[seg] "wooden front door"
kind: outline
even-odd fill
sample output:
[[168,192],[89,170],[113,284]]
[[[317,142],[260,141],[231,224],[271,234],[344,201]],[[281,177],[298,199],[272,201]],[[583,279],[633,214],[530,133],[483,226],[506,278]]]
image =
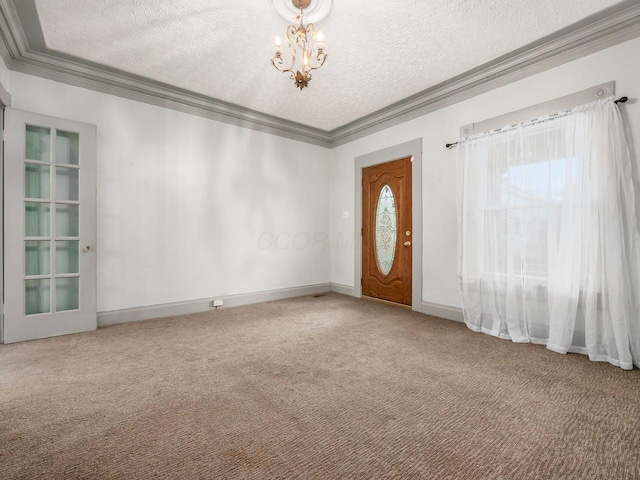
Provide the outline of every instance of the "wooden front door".
[[362,192],[363,196],[362,229],[362,295],[410,306],[412,302],[412,202],[411,157],[377,165],[363,169]]

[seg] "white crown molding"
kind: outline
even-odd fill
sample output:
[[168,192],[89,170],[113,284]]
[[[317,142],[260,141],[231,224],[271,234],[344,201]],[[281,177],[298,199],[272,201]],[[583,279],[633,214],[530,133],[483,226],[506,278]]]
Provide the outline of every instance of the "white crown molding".
[[328,132],[242,107],[210,97],[77,58],[46,48],[33,0],[20,0],[19,4],[11,0],[0,0],[0,55],[9,69],[59,82],[93,90],[208,118],[226,123],[325,147],[330,147]]
[[626,0],[542,39],[489,62],[378,111],[329,132],[332,147],[340,145],[407,121],[546,70],[617,44],[640,36],[640,2],[636,0]]
[[507,84],[636,37],[640,36],[640,1],[626,0],[542,39],[373,113],[331,131],[325,131],[231,104],[226,102],[70,56],[48,49],[45,44],[35,6],[35,0],[0,0],[0,55],[9,69],[64,83],[188,113],[238,126],[330,148],[347,143]]

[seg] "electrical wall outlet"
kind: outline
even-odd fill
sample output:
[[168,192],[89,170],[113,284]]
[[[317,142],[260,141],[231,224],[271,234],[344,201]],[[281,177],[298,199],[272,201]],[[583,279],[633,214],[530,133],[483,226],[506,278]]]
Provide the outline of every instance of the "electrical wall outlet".
[[223,300],[215,300],[211,301],[211,307],[219,307],[223,306]]

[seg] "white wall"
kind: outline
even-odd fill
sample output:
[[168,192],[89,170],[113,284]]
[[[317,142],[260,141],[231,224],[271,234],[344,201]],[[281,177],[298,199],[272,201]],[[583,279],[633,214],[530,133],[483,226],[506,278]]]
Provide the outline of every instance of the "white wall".
[[[457,250],[455,150],[446,150],[443,144],[458,139],[459,127],[578,91],[614,79],[617,93],[639,98],[640,64],[634,61],[640,51],[640,39],[635,39],[350,143],[330,150],[100,93],[6,70],[0,64],[0,82],[11,92],[14,108],[96,124],[98,129],[98,309],[102,311],[323,283],[354,286],[354,158],[422,136],[423,142],[423,301],[444,305],[460,306],[457,282]],[[631,146],[640,144],[640,106],[631,102],[621,108],[628,121]],[[349,211],[349,219],[343,219],[343,211]]]
[[10,87],[14,108],[95,124],[98,132],[97,148],[98,310],[102,311],[324,283],[330,281],[329,216],[329,150],[314,146],[32,76],[11,72]]
[[7,67],[3,59],[0,56],[0,84],[5,90],[10,91],[10,79],[11,73]]
[[[423,301],[437,304],[457,307],[461,306],[457,278],[457,253],[458,235],[456,215],[456,150],[446,150],[444,144],[457,140],[461,126],[493,117],[576,92],[615,79],[617,94],[640,99],[640,37],[437,111],[333,149],[331,153],[331,273],[332,282],[349,286],[354,286],[353,255],[354,215],[359,215],[354,211],[354,157],[372,152],[419,137],[423,138]],[[628,138],[632,145],[632,158],[636,167],[640,167],[633,145],[640,146],[640,104],[636,100],[621,107],[628,124]],[[350,211],[349,219],[343,219],[343,211]],[[636,179],[640,168],[636,168]]]

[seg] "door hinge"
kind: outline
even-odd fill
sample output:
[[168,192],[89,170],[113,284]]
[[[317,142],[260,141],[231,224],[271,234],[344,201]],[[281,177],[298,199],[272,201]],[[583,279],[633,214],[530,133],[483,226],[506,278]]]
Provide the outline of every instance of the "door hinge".
[[363,236],[363,228],[361,228],[361,236]]

